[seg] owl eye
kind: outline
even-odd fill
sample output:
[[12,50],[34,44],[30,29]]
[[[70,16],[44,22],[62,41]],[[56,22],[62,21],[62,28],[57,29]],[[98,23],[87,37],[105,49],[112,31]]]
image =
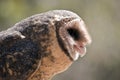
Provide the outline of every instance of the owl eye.
[[75,40],[76,40],[76,41],[80,39],[80,34],[78,30],[73,28],[68,28],[70,29],[67,29],[68,34]]

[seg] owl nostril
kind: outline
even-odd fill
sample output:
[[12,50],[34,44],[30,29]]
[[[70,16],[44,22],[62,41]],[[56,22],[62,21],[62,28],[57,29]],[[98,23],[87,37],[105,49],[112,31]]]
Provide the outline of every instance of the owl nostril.
[[67,31],[70,36],[75,40],[76,40],[76,41],[80,39],[80,34],[78,30],[73,28],[68,28]]

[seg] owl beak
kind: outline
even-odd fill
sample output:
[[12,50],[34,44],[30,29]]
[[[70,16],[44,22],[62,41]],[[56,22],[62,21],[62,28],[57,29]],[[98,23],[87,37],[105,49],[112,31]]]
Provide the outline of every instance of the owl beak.
[[86,47],[82,45],[81,46],[77,45],[74,45],[73,47],[75,51],[75,54],[79,54],[81,58],[82,57],[86,54]]
[[79,57],[83,57],[86,53],[86,44],[81,42],[81,43],[73,40],[72,38],[69,38],[69,42],[71,46],[70,55],[75,62]]
[[72,48],[74,52],[70,53],[71,56],[74,61],[75,61],[80,57],[84,57],[86,53],[86,47],[82,45],[73,44],[73,48]]

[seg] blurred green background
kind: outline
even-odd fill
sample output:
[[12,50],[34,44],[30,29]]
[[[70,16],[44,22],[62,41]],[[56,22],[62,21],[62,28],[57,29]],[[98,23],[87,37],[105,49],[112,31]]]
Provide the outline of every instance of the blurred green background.
[[76,13],[82,17],[86,24],[90,34],[91,34],[93,41],[93,43],[88,47],[87,54],[84,58],[80,59],[73,64],[68,70],[54,77],[53,80],[120,80],[120,0],[0,0],[0,31],[7,29],[7,28],[12,26],[17,22],[18,22],[23,19],[32,15],[50,10],[57,9],[63,9],[70,10]]

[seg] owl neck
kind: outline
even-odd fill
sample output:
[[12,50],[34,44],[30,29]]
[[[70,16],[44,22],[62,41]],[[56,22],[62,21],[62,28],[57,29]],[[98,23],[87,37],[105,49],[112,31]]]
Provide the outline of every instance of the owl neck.
[[[71,65],[73,61],[71,61],[71,60],[60,47],[57,41],[52,41],[55,43],[50,46],[49,46],[48,50],[50,47],[51,52],[50,50],[51,53],[48,53],[50,54],[45,57],[42,57],[39,64],[41,66],[38,66],[38,68],[33,74],[31,78],[32,79],[27,79],[30,80],[49,80],[55,75],[64,71]],[[47,49],[46,51],[48,51]]]
[[51,80],[51,78],[52,78],[54,74],[52,70],[51,72],[52,65],[51,67],[52,64],[48,63],[45,62],[49,62],[49,59],[48,61],[46,57],[45,59],[43,58],[40,63],[40,67],[39,65],[38,68],[28,80]]
[[[41,61],[40,67],[36,70],[35,75],[34,73],[31,79],[27,79],[30,80],[51,80],[51,78],[55,75],[64,71],[70,66],[72,62],[68,59],[70,58],[66,59],[61,59],[61,57],[57,58],[55,58],[52,56],[47,56],[49,57],[44,57]],[[67,58],[64,56],[62,56],[62,58]]]

